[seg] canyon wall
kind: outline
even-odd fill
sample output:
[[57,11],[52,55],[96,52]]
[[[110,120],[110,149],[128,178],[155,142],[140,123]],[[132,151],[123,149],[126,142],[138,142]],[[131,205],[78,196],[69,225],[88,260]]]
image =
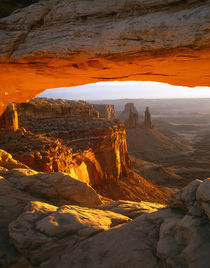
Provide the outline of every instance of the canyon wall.
[[84,101],[80,101],[78,102],[71,100],[57,100],[55,101],[52,99],[39,98],[37,99],[31,100],[30,102],[26,103],[21,103],[17,105],[19,118],[23,119],[22,120],[26,119],[44,118],[63,117],[73,115],[78,115],[88,117],[92,117],[99,118],[99,112],[95,110],[93,105],[91,105]]
[[65,86],[72,86],[101,81],[123,80],[156,81],[185,86],[209,86],[210,52],[209,19],[210,15],[209,0],[204,1],[198,0],[189,0],[185,1],[177,0],[164,1],[156,0],[147,1],[141,0],[123,1],[125,0],[105,1],[96,0],[76,1],[40,0],[33,4],[17,10],[9,16],[0,19],[1,30],[0,35],[0,51],[1,71],[0,76],[1,84],[0,99],[1,113],[9,102],[27,101],[47,88],[53,88]]
[[117,117],[115,112],[114,105],[100,104],[93,104],[94,108],[98,111],[100,115],[106,119],[111,120],[115,120]]
[[[104,184],[119,180],[120,177],[127,176],[127,169],[130,168],[130,163],[127,151],[126,132],[124,127],[114,127],[109,129],[105,129],[98,131],[94,130],[94,134],[92,131],[92,139],[97,140],[97,146],[96,144],[88,149],[77,152],[72,152],[72,148],[68,146],[64,146],[58,139],[41,148],[35,148],[29,151],[13,152],[16,159],[35,170],[45,172],[65,172],[70,174],[70,176],[91,185]],[[87,136],[83,139],[80,135],[80,140],[76,141],[78,147],[83,141],[87,142]],[[65,135],[70,135],[70,132],[65,132]],[[7,149],[7,145],[2,148]]]
[[68,172],[72,177],[88,183],[92,185],[108,183],[117,181],[122,177],[127,177],[127,171],[130,167],[130,163],[127,151],[126,132],[125,128],[121,122],[117,120],[113,121],[107,120],[99,117],[99,113],[92,106],[85,102],[79,101],[79,102],[64,100],[50,100],[42,98],[33,100],[28,103],[22,103],[18,104],[19,130],[9,135],[2,133],[1,138],[0,147],[13,154],[16,159],[35,170],[45,172]]

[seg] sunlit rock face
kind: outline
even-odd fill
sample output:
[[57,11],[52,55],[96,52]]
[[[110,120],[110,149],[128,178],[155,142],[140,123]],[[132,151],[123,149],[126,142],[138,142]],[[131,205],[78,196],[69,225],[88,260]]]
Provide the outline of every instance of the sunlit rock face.
[[4,112],[0,117],[0,131],[13,132],[17,130],[18,128],[18,120],[17,109],[16,104],[12,103],[10,103],[7,107]]
[[92,185],[96,185],[116,181],[121,177],[127,176],[127,171],[130,167],[130,162],[127,151],[126,132],[124,125],[118,120],[107,120],[101,117],[98,112],[94,109],[94,106],[82,101],[76,102],[77,101],[57,100],[43,98],[31,100],[30,102],[17,104],[20,130],[10,135],[6,133],[0,133],[0,146],[14,155],[16,159],[35,170],[45,172],[67,172],[74,178]]
[[119,0],[110,1],[90,0],[84,1],[44,0],[17,10],[9,16],[1,19],[0,51],[1,61],[1,95],[0,102],[2,112],[6,104],[12,101],[24,101],[33,97],[47,88],[78,85],[100,81],[121,80],[145,80],[165,82],[178,85],[193,86],[197,85],[208,86],[209,82],[210,57],[209,48],[209,20],[210,14],[209,1],[153,0],[148,1],[140,0],[133,0],[129,1]]

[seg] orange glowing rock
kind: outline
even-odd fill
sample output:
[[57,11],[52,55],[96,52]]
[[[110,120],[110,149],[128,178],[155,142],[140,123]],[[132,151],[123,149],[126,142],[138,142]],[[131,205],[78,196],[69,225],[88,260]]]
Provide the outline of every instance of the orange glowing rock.
[[139,81],[152,81],[163,82],[183,86],[210,86],[210,80],[209,72],[210,66],[209,9],[207,1],[179,1],[175,0],[165,1],[129,1],[129,5],[125,0],[114,1],[111,5],[108,1],[95,0],[93,5],[88,5],[83,1],[57,1],[49,0],[36,3],[27,7],[17,10],[9,16],[1,19],[2,30],[0,48],[0,60],[1,66],[0,79],[1,83],[0,94],[0,114],[8,103],[26,101],[34,97],[46,89],[50,88],[74,86],[101,81],[111,81],[115,80],[128,81],[134,80]]

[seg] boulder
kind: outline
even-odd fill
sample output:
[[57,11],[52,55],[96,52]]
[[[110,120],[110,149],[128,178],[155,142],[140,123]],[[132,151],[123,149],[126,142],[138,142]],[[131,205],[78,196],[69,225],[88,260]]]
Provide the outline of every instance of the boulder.
[[37,173],[33,175],[25,175],[24,171],[23,169],[22,173],[20,169],[10,172],[11,176],[7,177],[10,183],[20,190],[30,192],[36,196],[41,197],[54,203],[59,204],[75,204],[83,206],[92,207],[96,207],[102,203],[99,197],[93,188],[86,183],[80,181],[73,178],[69,175],[65,173],[58,172],[54,173],[47,173],[45,174],[41,173]]
[[196,200],[196,192],[199,186],[203,184],[201,180],[194,180],[185,187],[170,197],[169,202],[170,207],[174,208],[178,208],[183,210],[187,210],[193,206],[193,204]]
[[210,203],[210,178],[206,179],[202,182],[204,183],[201,183],[197,189],[196,196],[196,197],[198,200],[202,200],[202,201]]

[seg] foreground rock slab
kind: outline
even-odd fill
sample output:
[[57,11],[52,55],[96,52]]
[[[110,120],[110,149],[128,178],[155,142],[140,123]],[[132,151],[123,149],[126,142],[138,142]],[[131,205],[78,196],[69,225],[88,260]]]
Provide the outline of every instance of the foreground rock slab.
[[161,208],[163,208],[166,206],[158,203],[152,203],[144,201],[139,202],[127,201],[123,200],[119,200],[119,201],[112,202],[104,205],[99,206],[100,209],[111,211],[124,215],[131,218],[134,218],[143,214],[144,213],[151,213],[156,211]]
[[57,204],[76,204],[89,207],[96,207],[102,203],[98,195],[92,187],[85,183],[80,181],[73,178],[67,174],[59,172],[55,173],[45,173],[47,174],[39,173],[30,175],[26,175],[24,170],[18,169],[20,170],[13,170],[9,172],[9,178],[7,174],[8,181],[17,188],[23,191],[29,192],[36,196],[41,197]]
[[63,206],[59,208],[50,204],[39,202],[32,202],[25,210],[25,212],[19,216],[17,220],[13,222],[9,225],[9,230],[10,238],[18,250],[28,257],[32,265],[37,265],[50,258],[54,255],[61,254],[64,249],[69,246],[73,247],[76,243],[105,230],[107,230],[117,225],[131,221],[128,217],[112,212],[107,212],[99,210],[73,206]]
[[[172,268],[182,267],[191,268],[208,268],[210,261],[210,201],[209,197],[210,179],[193,181],[180,191],[175,193],[169,201],[168,207],[147,202],[130,202],[121,200],[104,205],[100,205],[96,208],[85,207],[84,195],[92,195],[95,201],[100,199],[90,189],[83,193],[84,187],[76,180],[71,181],[71,177],[63,173],[48,174],[38,173],[26,168],[8,169],[4,168],[0,172],[1,176],[0,183],[0,266],[16,268],[22,267],[59,268],[119,268],[126,267],[137,268],[141,266],[147,268]],[[72,196],[80,197],[81,206],[75,205]],[[71,191],[71,185],[74,194],[70,195]]]

